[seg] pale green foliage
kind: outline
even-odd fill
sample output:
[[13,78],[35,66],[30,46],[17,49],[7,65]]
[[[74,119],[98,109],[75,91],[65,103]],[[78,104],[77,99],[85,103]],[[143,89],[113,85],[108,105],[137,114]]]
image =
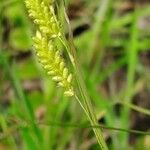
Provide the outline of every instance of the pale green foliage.
[[74,91],[72,85],[72,74],[68,72],[68,70],[65,65],[64,61],[60,54],[60,52],[54,44],[54,40],[60,36],[61,36],[60,31],[59,23],[58,22],[55,15],[52,3],[52,0],[49,1],[45,0],[44,1],[38,0],[26,0],[26,6],[28,9],[29,15],[34,21],[38,28],[38,30],[35,37],[33,38],[34,44],[39,61],[47,72],[48,74],[52,76],[52,80],[56,81],[59,84],[57,85],[63,87],[65,90],[64,94],[67,96],[72,96],[74,95]]

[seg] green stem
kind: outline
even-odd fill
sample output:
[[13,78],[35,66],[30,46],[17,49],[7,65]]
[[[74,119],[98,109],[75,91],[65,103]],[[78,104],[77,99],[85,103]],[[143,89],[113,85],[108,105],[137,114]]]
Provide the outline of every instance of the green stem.
[[[82,69],[79,69],[80,67],[77,60],[76,53],[75,49],[71,48],[69,49],[67,45],[68,44],[64,44],[67,42],[64,42],[60,37],[60,40],[65,47],[67,51],[68,53],[69,51],[69,56],[71,56],[71,58],[70,58],[72,63],[74,67],[76,79],[77,79],[78,87],[80,94],[82,98],[82,100],[81,100],[75,95],[76,100],[77,100],[87,116],[87,117],[89,120],[92,126],[98,125],[98,123],[94,112],[89,98],[87,93],[85,85],[81,76],[81,72],[80,70]],[[102,150],[108,150],[108,148],[103,137],[102,132],[100,128],[93,128],[93,130],[96,136],[98,142]],[[71,55],[69,50],[73,50],[72,53]],[[72,45],[71,43],[70,45]],[[73,57],[72,55],[73,53]]]
[[[133,13],[132,24],[131,28],[131,32],[129,44],[127,48],[128,48],[127,54],[128,60],[127,80],[127,82],[125,94],[123,102],[129,105],[131,103],[132,103],[133,94],[134,90],[135,78],[136,69],[136,65],[138,61],[138,51],[139,47],[138,43],[139,43],[138,39],[139,35],[137,26],[137,22],[139,14],[138,10],[135,10]],[[121,115],[121,119],[122,127],[124,128],[128,128],[129,126],[129,119],[130,111],[129,107],[124,107],[122,110]],[[119,137],[122,145],[122,149],[126,149],[128,142],[128,134],[121,134]]]
[[[90,99],[87,92],[86,87],[84,83],[83,79],[81,75],[81,71],[80,66],[78,62],[75,48],[71,31],[68,18],[66,14],[65,8],[64,6],[64,10],[65,18],[67,22],[69,30],[69,45],[67,42],[65,38],[61,40],[61,41],[65,47],[68,53],[69,53],[70,59],[73,65],[75,72],[75,76],[77,81],[78,87],[79,93],[80,91],[81,99],[78,99],[77,96],[75,96],[78,101],[83,109],[92,126],[97,125],[98,125],[98,123],[93,109],[91,103]],[[98,142],[102,150],[108,150],[108,148],[103,137],[102,132],[100,128],[93,128],[93,130],[96,136]],[[64,37],[66,36],[61,37],[63,38]]]
[[[79,67],[79,65],[75,63],[76,65],[75,64],[76,77],[78,84],[78,86],[82,100],[79,100],[80,104],[85,112],[85,113],[87,116],[92,126],[97,125],[98,125],[98,123],[93,109],[89,98],[87,93],[86,88],[82,79],[81,74]],[[93,130],[96,136],[98,142],[102,150],[106,150],[108,149],[104,139],[100,128],[93,128]]]
[[125,106],[138,112],[142,113],[146,115],[150,115],[150,110],[148,109],[143,108],[128,102],[124,102],[120,101],[119,102],[115,102],[121,104]]

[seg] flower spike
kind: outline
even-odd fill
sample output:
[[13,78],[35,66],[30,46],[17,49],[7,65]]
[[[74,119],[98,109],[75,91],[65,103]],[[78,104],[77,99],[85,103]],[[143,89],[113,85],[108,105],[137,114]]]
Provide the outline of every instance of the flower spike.
[[54,43],[54,40],[60,36],[61,36],[60,31],[59,23],[58,22],[55,15],[53,5],[53,0],[26,0],[25,2],[28,9],[29,15],[34,21],[38,28],[36,35],[33,39],[34,43],[34,48],[35,46],[37,56],[44,69],[48,72],[46,73],[51,76],[53,81],[57,82],[58,86],[60,86],[64,88],[64,94],[67,96],[73,96],[74,92],[72,84],[72,75],[68,70],[62,57],[59,50],[57,48]]

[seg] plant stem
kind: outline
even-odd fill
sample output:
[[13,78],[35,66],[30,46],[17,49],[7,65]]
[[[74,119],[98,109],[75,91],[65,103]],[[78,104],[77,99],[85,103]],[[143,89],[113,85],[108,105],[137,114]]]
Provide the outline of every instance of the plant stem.
[[136,111],[145,115],[150,115],[150,110],[145,108],[140,107],[131,103],[127,102],[126,102],[119,101],[115,103],[121,104],[127,107],[128,108],[132,109],[132,110]]
[[[86,88],[82,79],[81,74],[79,67],[79,65],[75,63],[76,65],[75,64],[76,77],[78,84],[78,86],[82,100],[77,100],[81,103],[80,104],[85,112],[85,113],[87,116],[92,126],[97,125],[98,125],[98,124],[94,111],[92,107],[91,102],[89,98],[87,93]],[[98,142],[102,150],[106,150],[108,149],[104,139],[100,128],[93,128],[93,130],[96,136]]]
[[[138,10],[135,10],[133,13],[132,24],[131,28],[131,32],[129,44],[127,48],[128,49],[127,53],[128,61],[127,80],[127,82],[125,94],[123,101],[127,105],[129,106],[132,101],[134,89],[135,80],[136,66],[136,65],[138,61],[138,56],[139,42],[138,38],[139,36],[139,32],[137,26],[137,22],[139,14]],[[121,119],[122,127],[124,128],[128,128],[129,126],[129,119],[130,111],[129,107],[124,107],[122,110],[121,115]],[[128,142],[128,134],[120,134],[120,140],[122,147],[122,149],[126,149]]]
[[[91,103],[90,99],[87,92],[86,87],[84,83],[83,79],[81,75],[81,71],[80,66],[77,59],[76,50],[74,45],[73,38],[69,22],[68,18],[66,14],[65,7],[64,8],[64,12],[65,18],[67,22],[69,30],[69,41],[67,42],[65,38],[61,37],[64,39],[60,40],[62,42],[66,49],[69,54],[70,59],[73,65],[75,72],[75,76],[77,81],[78,87],[79,92],[81,96],[81,99],[77,99],[79,98],[76,96],[75,97],[83,109],[92,126],[98,125],[98,123],[93,109]],[[102,150],[108,150],[108,148],[103,137],[102,133],[100,128],[93,128],[93,130],[96,136],[98,142]]]

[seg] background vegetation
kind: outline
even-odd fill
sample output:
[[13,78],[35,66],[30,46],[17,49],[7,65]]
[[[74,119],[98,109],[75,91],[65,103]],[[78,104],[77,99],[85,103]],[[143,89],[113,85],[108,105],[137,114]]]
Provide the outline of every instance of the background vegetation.
[[[149,0],[138,0],[140,1],[126,0],[66,0],[65,3],[73,32],[75,45],[77,50],[78,58],[82,67],[82,73],[98,119],[101,126],[103,126],[103,133],[108,145],[111,150],[150,150],[150,116],[150,83],[150,11],[150,4]],[[55,85],[42,69],[37,60],[32,49],[32,36],[34,32],[34,27],[28,17],[23,0],[1,0],[0,3],[0,64],[0,150],[17,149],[38,150],[36,149],[55,150],[98,150],[99,148],[94,135],[87,119],[79,105],[74,99],[67,98],[63,96],[63,91]],[[140,133],[131,133],[131,130],[145,131]],[[69,32],[66,29],[66,38]],[[63,57],[67,59],[66,52]],[[58,15],[61,17],[61,9]]]

